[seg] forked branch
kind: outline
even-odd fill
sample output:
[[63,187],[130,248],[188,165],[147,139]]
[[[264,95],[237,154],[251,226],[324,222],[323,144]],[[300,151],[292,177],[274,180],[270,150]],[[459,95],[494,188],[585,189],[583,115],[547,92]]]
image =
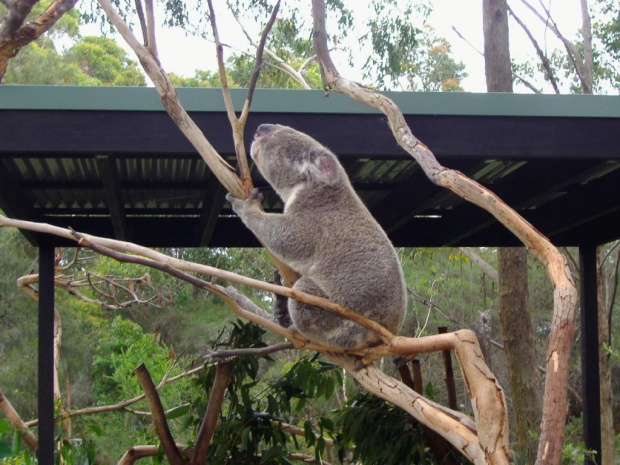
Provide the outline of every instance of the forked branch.
[[545,391],[543,420],[538,458],[541,463],[559,463],[561,455],[568,377],[569,359],[576,312],[577,293],[566,259],[549,240],[541,234],[529,223],[489,190],[457,171],[448,169],[439,164],[430,150],[413,135],[398,107],[388,98],[374,91],[347,80],[340,75],[329,55],[325,22],[325,6],[323,0],[313,0],[314,38],[325,90],[332,89],[345,94],[354,99],[378,109],[388,117],[388,122],[396,140],[420,165],[429,179],[435,184],[448,188],[463,198],[487,210],[522,241],[530,251],[544,263],[554,285],[554,314],[547,355],[547,375]]

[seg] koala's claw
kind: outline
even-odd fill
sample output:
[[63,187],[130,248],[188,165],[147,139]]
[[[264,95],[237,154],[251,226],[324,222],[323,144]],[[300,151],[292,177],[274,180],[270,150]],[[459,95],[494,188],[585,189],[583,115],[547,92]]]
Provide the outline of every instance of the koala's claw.
[[258,188],[254,188],[251,192],[249,196],[248,195],[248,200],[258,200],[262,202],[264,197],[263,196],[263,195],[259,190]]

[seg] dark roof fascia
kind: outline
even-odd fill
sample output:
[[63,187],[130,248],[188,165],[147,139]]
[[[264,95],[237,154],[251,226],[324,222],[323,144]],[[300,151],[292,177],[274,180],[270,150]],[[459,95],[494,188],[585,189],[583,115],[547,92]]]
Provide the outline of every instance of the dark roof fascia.
[[[620,96],[580,95],[549,95],[535,94],[390,92],[384,93],[395,101],[405,115],[460,115],[485,116],[558,117],[620,118]],[[0,87],[0,110],[97,111],[165,111],[155,89],[148,87],[105,87],[5,85]],[[256,89],[251,112],[258,113],[320,113],[365,114],[379,113],[376,110],[335,92],[326,97],[324,91],[314,90]],[[178,92],[182,103],[188,112],[225,112],[221,90],[217,88],[179,88]],[[247,89],[231,89],[231,95],[236,110],[241,111],[247,93]]]

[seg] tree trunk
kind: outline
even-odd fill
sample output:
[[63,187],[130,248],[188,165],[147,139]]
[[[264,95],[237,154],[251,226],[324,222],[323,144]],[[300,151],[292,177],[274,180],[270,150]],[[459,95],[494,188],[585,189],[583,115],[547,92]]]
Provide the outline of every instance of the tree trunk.
[[613,417],[613,402],[611,372],[610,355],[601,347],[604,342],[610,343],[610,326],[609,326],[611,306],[607,297],[613,289],[609,286],[615,286],[615,279],[608,280],[603,266],[600,246],[597,250],[598,277],[597,284],[598,314],[598,332],[600,345],[599,354],[600,387],[601,427],[601,445],[602,461],[600,465],[614,465],[615,443]]
[[[523,247],[516,248],[503,248],[499,250],[499,264],[500,320],[513,402],[514,428],[518,444],[517,457],[525,457],[527,464],[535,463],[537,451],[537,441],[530,436],[529,431],[538,432],[542,411],[542,387],[537,371],[537,363],[533,331],[527,302],[528,298],[527,273],[527,252]],[[512,92],[512,74],[509,47],[508,14],[506,0],[483,0],[483,18],[485,61],[485,72],[488,92]]]
[[512,92],[512,76],[509,47],[508,20],[507,0],[483,0],[483,22],[484,42],[485,72],[488,92]]
[[500,248],[499,256],[500,321],[510,383],[514,420],[514,429],[518,445],[516,458],[525,457],[527,464],[535,463],[537,451],[537,440],[531,436],[530,432],[538,432],[542,413],[542,385],[537,370],[538,363],[536,355],[534,335],[527,300],[528,293],[527,272],[527,253],[525,248]]

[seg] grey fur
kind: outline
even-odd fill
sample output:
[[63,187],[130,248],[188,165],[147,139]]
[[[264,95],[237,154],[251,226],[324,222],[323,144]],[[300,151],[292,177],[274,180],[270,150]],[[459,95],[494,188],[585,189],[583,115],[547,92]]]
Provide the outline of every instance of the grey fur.
[[[260,207],[261,197],[256,190],[245,200],[227,197],[235,211],[251,231],[281,260],[302,275],[293,288],[324,297],[344,305],[369,319],[378,322],[394,333],[398,332],[403,322],[406,306],[406,288],[399,260],[388,238],[355,193],[345,172],[334,154],[310,137],[291,128],[279,125],[260,125],[251,148],[252,157],[263,175],[285,202],[284,214],[265,213]],[[330,313],[323,309],[290,300],[289,305],[290,316],[295,328],[310,339],[328,346],[352,349],[365,347],[381,342],[377,336],[357,324]]]

